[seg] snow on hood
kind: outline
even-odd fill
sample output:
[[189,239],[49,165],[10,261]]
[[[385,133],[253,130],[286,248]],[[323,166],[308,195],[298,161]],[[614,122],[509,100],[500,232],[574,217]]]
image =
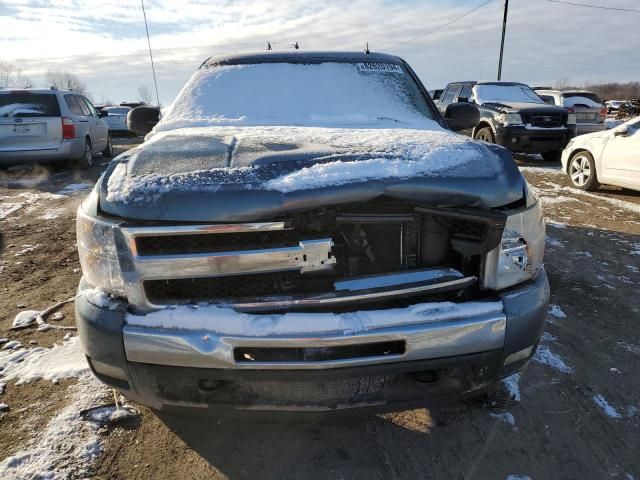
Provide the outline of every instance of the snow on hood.
[[220,221],[243,220],[315,206],[369,200],[395,189],[394,196],[415,199],[439,194],[439,201],[455,205],[497,206],[519,200],[522,195],[522,179],[509,154],[498,147],[491,149],[483,144],[440,128],[429,130],[395,129],[342,129],[307,127],[203,127],[181,129],[157,133],[150,140],[122,155],[109,166],[100,186],[100,207],[108,213],[129,218]]
[[301,127],[209,127],[193,129],[181,129],[157,134],[124,162],[119,163],[108,180],[107,201],[127,203],[144,197],[160,195],[170,189],[207,190],[236,189],[276,190],[283,193],[375,179],[402,178],[433,175],[445,172],[458,177],[470,177],[478,175],[477,163],[482,161],[485,174],[495,174],[499,167],[497,159],[482,145],[467,138],[441,129],[432,131],[388,129],[332,129]]

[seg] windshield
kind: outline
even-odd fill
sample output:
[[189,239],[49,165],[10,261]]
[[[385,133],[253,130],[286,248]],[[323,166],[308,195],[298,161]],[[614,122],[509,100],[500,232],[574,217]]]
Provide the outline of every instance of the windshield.
[[496,103],[505,102],[542,103],[544,102],[532,89],[525,85],[511,85],[489,84],[481,84],[473,86],[475,100],[479,104],[494,102]]
[[115,108],[107,107],[102,110],[107,111],[109,115],[125,115],[132,109],[125,107],[119,107]]
[[160,125],[164,129],[183,126],[233,125],[352,126],[435,128],[434,114],[416,83],[402,65],[388,63],[362,63],[327,62],[316,64],[276,63],[262,63],[227,66],[206,66],[196,72],[179,95]]
[[0,94],[0,118],[21,117],[51,117],[60,116],[60,111],[56,95],[50,94],[36,94],[28,92],[10,92],[5,94]]

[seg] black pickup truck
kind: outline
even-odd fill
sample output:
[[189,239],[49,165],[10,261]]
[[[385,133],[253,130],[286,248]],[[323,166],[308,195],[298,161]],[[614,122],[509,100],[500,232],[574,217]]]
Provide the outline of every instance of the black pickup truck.
[[462,102],[476,103],[480,110],[480,121],[473,129],[466,132],[476,139],[501,145],[514,152],[541,154],[546,161],[559,161],[563,149],[576,134],[576,118],[567,109],[546,104],[530,87],[525,84],[514,82],[489,82],[464,81],[451,83],[447,86],[437,102],[438,109],[443,113],[450,104]]

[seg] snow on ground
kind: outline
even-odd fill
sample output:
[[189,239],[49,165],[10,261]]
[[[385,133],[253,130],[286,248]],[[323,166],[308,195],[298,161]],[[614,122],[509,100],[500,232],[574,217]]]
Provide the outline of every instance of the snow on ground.
[[565,313],[561,308],[561,307],[557,305],[551,304],[549,307],[548,313],[553,316],[557,318],[566,318],[566,314]]
[[449,302],[427,303],[414,305],[404,308],[343,313],[290,313],[270,315],[255,315],[237,312],[230,308],[211,306],[200,307],[184,306],[163,309],[144,315],[127,314],[126,320],[129,325],[192,330],[203,330],[230,335],[257,336],[266,336],[284,334],[310,334],[330,331],[347,335],[391,326],[446,321],[451,319],[468,318],[472,316],[503,312],[502,301],[496,302],[471,302],[458,304]]
[[516,425],[515,419],[513,415],[513,414],[506,412],[502,413],[489,413],[490,416],[504,422],[509,424],[510,425],[515,429],[517,428]]
[[66,186],[61,190],[56,193],[60,195],[65,195],[65,196],[73,194],[73,193],[89,189],[94,186],[90,184],[80,183],[73,183],[75,184],[70,184]]
[[38,217],[38,218],[46,220],[49,220],[57,218],[65,213],[66,213],[67,209],[63,207],[59,207],[57,208],[50,208],[46,210],[44,214]]
[[3,381],[16,380],[17,385],[43,379],[55,382],[64,379],[76,377],[89,371],[89,367],[79,344],[78,337],[74,336],[67,340],[50,348],[37,347],[25,349],[25,348],[6,351],[0,351],[0,370]]
[[66,196],[46,192],[42,193],[27,192],[23,192],[12,196],[4,195],[0,196],[0,220],[4,219],[22,208],[26,206],[34,207],[40,202],[44,200],[48,201],[66,198]]
[[534,361],[540,364],[545,365],[561,373],[567,374],[571,374],[574,372],[573,368],[567,366],[561,357],[551,351],[547,345],[540,344],[533,358]]
[[[3,380],[16,380],[16,385],[40,379],[56,382],[64,378],[78,378],[77,383],[69,387],[66,406],[50,420],[44,429],[35,432],[29,443],[16,453],[0,461],[0,477],[4,480],[32,478],[87,478],[90,474],[90,463],[100,452],[100,443],[97,431],[101,424],[121,420],[135,414],[129,409],[124,409],[111,406],[100,407],[110,391],[90,374],[77,337],[74,336],[51,348],[38,348],[0,351],[0,370]],[[87,416],[83,418],[82,411],[88,411]],[[31,413],[37,416],[37,409]]]
[[521,394],[519,384],[521,373],[516,373],[502,380],[504,386],[509,394],[511,399],[515,401],[521,401]]
[[100,441],[97,435],[98,424],[83,420],[80,412],[101,403],[108,390],[89,374],[81,375],[77,383],[69,388],[69,403],[56,415],[48,423],[44,429],[35,433],[26,447],[0,462],[0,478],[10,480],[33,478],[51,479],[56,478],[88,478],[90,462],[100,453]]
[[592,397],[597,406],[601,408],[606,415],[612,418],[622,418],[622,415],[612,406],[608,402],[601,394],[597,394]]

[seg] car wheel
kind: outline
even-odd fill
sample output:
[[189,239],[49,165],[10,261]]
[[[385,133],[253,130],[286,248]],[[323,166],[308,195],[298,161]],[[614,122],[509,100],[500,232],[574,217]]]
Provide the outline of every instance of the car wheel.
[[107,141],[107,145],[103,151],[102,152],[102,156],[107,158],[111,158],[113,155],[113,151],[112,138],[111,134],[108,134]]
[[542,154],[542,156],[545,162],[560,162],[562,153],[561,151],[554,151],[550,152],[546,152]]
[[489,143],[495,143],[495,138],[492,131],[490,127],[483,127],[475,132],[474,137],[474,139],[482,141]]
[[572,155],[569,161],[568,170],[567,172],[572,184],[579,189],[588,190],[596,190],[599,186],[599,182],[597,181],[597,177],[594,159],[590,153],[586,151],[581,151]]
[[81,168],[89,168],[93,166],[93,156],[91,144],[90,140],[86,139],[85,142],[82,156],[79,161]]

